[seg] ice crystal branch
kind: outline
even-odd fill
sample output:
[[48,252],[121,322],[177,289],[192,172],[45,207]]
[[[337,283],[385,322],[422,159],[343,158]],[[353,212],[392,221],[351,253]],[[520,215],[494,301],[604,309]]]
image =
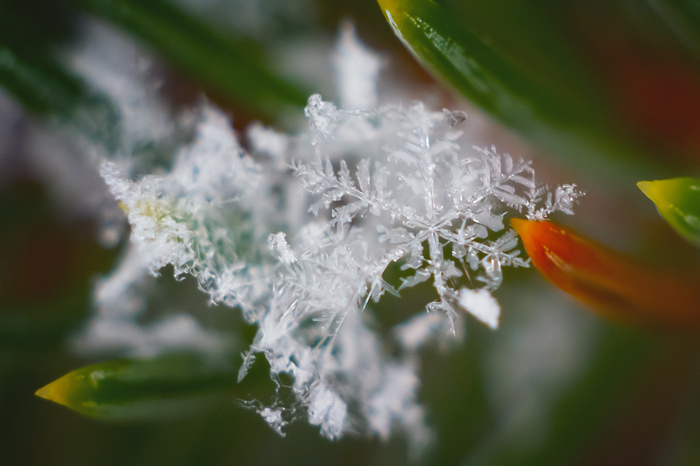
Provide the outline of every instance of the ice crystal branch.
[[[273,380],[279,383],[280,374],[291,375],[294,405],[251,403],[278,432],[293,418],[303,415],[327,437],[336,439],[349,431],[366,431],[386,439],[395,427],[401,427],[417,446],[426,444],[431,434],[424,422],[424,410],[418,403],[417,349],[428,340],[451,338],[459,332],[464,314],[468,312],[492,328],[497,328],[500,308],[490,293],[502,283],[502,267],[526,267],[530,261],[521,258],[516,233],[504,225],[505,215],[521,215],[540,220],[557,211],[568,214],[580,194],[573,185],[563,185],[551,191],[537,182],[531,163],[498,153],[495,148],[475,148],[462,141],[463,112],[429,111],[421,102],[357,109],[358,103],[377,102],[373,81],[380,62],[358,44],[351,29],[345,30],[337,56],[344,107],[340,109],[317,94],[310,97],[305,111],[310,129],[291,137],[256,124],[247,133],[249,148],[246,152],[224,116],[214,108],[203,109],[195,142],[180,149],[170,172],[131,179],[114,162],[104,161],[101,173],[132,225],[131,237],[147,270],[156,275],[167,264],[173,265],[176,276],[193,275],[213,302],[236,308],[259,329],[240,366],[239,380],[245,378],[256,357],[267,358]],[[433,285],[439,299],[426,305],[426,312],[389,331],[402,350],[397,354],[386,354],[370,308],[387,292],[400,297],[402,290],[427,282]],[[384,274],[395,263],[403,272],[399,283],[388,283]],[[354,65],[362,65],[365,73],[352,77]]]

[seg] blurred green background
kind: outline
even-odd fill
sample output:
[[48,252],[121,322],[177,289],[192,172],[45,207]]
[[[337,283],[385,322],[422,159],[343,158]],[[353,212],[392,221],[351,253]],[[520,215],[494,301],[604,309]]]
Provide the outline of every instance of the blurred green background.
[[[99,276],[109,272],[127,240],[105,247],[99,239],[100,224],[89,209],[70,209],[51,183],[53,167],[35,155],[47,133],[66,141],[87,140],[113,155],[127,150],[163,167],[186,134],[161,139],[135,149],[121,136],[127,115],[70,64],[70,49],[80,43],[87,25],[100,24],[121,32],[154,58],[159,95],[177,109],[195,105],[203,95],[232,115],[238,131],[257,119],[285,130],[293,128],[310,93],[334,93],[327,80],[315,81],[287,64],[292,47],[331,53],[341,20],[352,19],[362,41],[382,55],[387,72],[380,90],[400,78],[409,98],[425,98],[453,109],[467,109],[477,141],[534,160],[550,183],[574,182],[587,192],[574,218],[558,219],[605,243],[645,261],[697,273],[698,251],[675,236],[631,182],[642,176],[698,175],[700,144],[700,4],[692,1],[538,1],[525,5],[512,0],[439,2],[486,48],[482,60],[497,60],[489,79],[506,82],[520,75],[532,80],[536,93],[516,95],[535,113],[543,101],[561,99],[589,137],[607,142],[574,149],[577,138],[559,137],[556,111],[542,120],[552,133],[528,131],[527,112],[465,101],[424,72],[393,34],[375,1],[111,0],[4,0],[0,2],[0,372],[0,464],[19,465],[369,464],[502,465],[700,465],[700,355],[695,339],[626,328],[604,322],[550,286],[533,270],[506,271],[503,287],[495,293],[502,306],[501,328],[495,332],[469,320],[464,344],[424,350],[420,397],[437,438],[421,458],[409,458],[406,442],[399,433],[387,442],[352,434],[337,442],[326,441],[304,421],[295,422],[281,438],[256,413],[241,406],[235,398],[265,397],[272,388],[261,362],[243,384],[195,409],[168,418],[112,421],[88,418],[34,396],[35,390],[79,367],[120,357],[119,353],[88,356],[74,352],[69,342],[84,326],[91,311],[92,287]],[[168,299],[202,320],[251,340],[253,332],[231,308],[209,307],[193,281],[175,282],[166,270],[158,280],[159,296],[149,302],[149,316],[157,315]],[[374,312],[387,326],[404,320],[431,298],[418,290],[400,303],[389,296]]]

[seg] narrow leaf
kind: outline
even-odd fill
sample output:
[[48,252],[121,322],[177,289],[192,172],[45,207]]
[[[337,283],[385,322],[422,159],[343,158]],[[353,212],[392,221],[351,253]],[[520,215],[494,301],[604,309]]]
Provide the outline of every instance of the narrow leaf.
[[512,225],[520,236],[533,264],[544,277],[557,287],[596,309],[603,317],[622,322],[648,327],[690,332],[700,331],[700,294],[697,280],[693,280],[693,276],[654,268],[636,262],[614,251],[608,249],[565,228],[550,222],[541,222],[513,219]]
[[641,181],[636,184],[646,196],[654,202],[660,215],[679,233],[690,242],[700,247],[700,178],[681,177],[671,179],[652,181]]
[[575,47],[562,31],[559,9],[508,0],[495,0],[491,2],[462,2],[415,0],[377,0],[395,33],[414,56],[437,77],[448,83],[465,97],[503,123],[515,129],[527,138],[546,145],[561,154],[565,161],[601,174],[600,166],[606,166],[605,175],[629,179],[632,173],[649,173],[650,168],[669,170],[645,154],[617,120],[607,93],[590,71],[584,59],[575,53]]
[[170,355],[151,360],[118,360],[91,365],[71,372],[36,391],[37,396],[56,402],[84,415],[105,419],[156,419],[191,414],[221,400],[236,382],[236,368],[222,361],[213,361],[190,355]]

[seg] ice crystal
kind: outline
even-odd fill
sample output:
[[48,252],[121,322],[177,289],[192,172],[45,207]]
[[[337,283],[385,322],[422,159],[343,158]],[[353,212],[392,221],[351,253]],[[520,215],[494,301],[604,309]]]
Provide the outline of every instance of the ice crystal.
[[[361,109],[355,107],[377,101],[372,82],[379,66],[375,56],[361,47],[350,30],[344,31],[338,57],[343,109],[313,94],[305,110],[309,129],[291,137],[256,124],[248,129],[249,153],[242,147],[225,117],[213,107],[203,108],[195,142],[181,148],[170,171],[131,180],[114,162],[104,161],[101,173],[132,225],[131,238],[143,266],[124,280],[117,271],[100,289],[98,301],[109,302],[110,288],[147,270],[156,275],[166,264],[172,265],[176,276],[193,275],[213,302],[236,308],[259,329],[239,369],[239,380],[245,378],[256,357],[265,357],[273,380],[281,387],[280,376],[290,376],[295,403],[248,401],[278,433],[291,420],[303,415],[328,438],[337,439],[347,432],[369,432],[385,440],[397,426],[406,432],[417,449],[432,438],[418,399],[417,351],[426,342],[453,338],[459,334],[466,312],[493,328],[498,326],[500,307],[490,293],[502,283],[502,266],[527,267],[529,261],[520,257],[517,234],[504,223],[506,215],[522,215],[539,220],[558,210],[568,214],[579,193],[572,184],[550,191],[538,183],[530,163],[497,152],[495,148],[474,148],[462,141],[463,112],[429,111],[421,102]],[[386,332],[402,350],[389,354],[371,310],[386,292],[400,297],[402,290],[423,283],[434,286],[438,299],[426,305],[426,312]],[[402,270],[400,282],[389,283],[384,275],[391,266]],[[197,346],[198,334],[181,321],[178,328]],[[353,66],[364,67],[364,72],[351,77]],[[125,260],[121,268],[136,267]]]

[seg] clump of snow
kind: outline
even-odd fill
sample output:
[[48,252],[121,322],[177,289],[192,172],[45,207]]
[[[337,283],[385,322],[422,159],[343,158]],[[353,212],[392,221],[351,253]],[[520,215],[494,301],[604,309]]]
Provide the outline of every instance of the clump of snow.
[[474,290],[463,288],[460,291],[458,301],[462,308],[466,309],[470,313],[479,320],[491,328],[494,329],[498,328],[500,313],[500,306],[493,296],[486,289]]
[[[131,223],[134,251],[98,292],[97,302],[117,306],[118,289],[127,289],[147,271],[156,275],[164,265],[172,265],[176,276],[193,275],[212,302],[239,309],[246,320],[259,328],[238,372],[243,380],[256,357],[266,357],[273,381],[283,374],[291,376],[295,405],[285,407],[279,399],[269,405],[251,404],[280,434],[289,419],[303,415],[327,437],[335,440],[348,432],[366,432],[386,440],[397,428],[406,432],[414,446],[427,445],[432,435],[425,422],[424,408],[419,404],[418,349],[428,341],[457,337],[467,311],[492,328],[498,327],[499,306],[490,293],[502,283],[502,267],[528,267],[529,261],[521,258],[516,233],[504,225],[506,213],[540,219],[558,210],[568,214],[579,193],[572,184],[561,186],[552,193],[538,183],[531,164],[489,148],[474,148],[462,141],[463,112],[431,111],[420,102],[373,108],[378,61],[347,28],[343,33],[337,56],[342,98],[340,108],[314,94],[305,108],[309,129],[291,137],[256,125],[247,131],[252,155],[245,151],[223,113],[209,106],[202,111],[195,141],[180,148],[171,170],[132,179],[110,160],[103,163],[101,173]],[[426,313],[387,332],[401,345],[400,355],[389,354],[369,309],[387,292],[399,297],[402,290],[430,281],[439,298],[426,306]],[[196,326],[180,318],[148,329],[146,338],[167,347],[173,334],[196,347],[204,341]],[[399,283],[389,283],[383,276],[395,263],[403,272]]]

